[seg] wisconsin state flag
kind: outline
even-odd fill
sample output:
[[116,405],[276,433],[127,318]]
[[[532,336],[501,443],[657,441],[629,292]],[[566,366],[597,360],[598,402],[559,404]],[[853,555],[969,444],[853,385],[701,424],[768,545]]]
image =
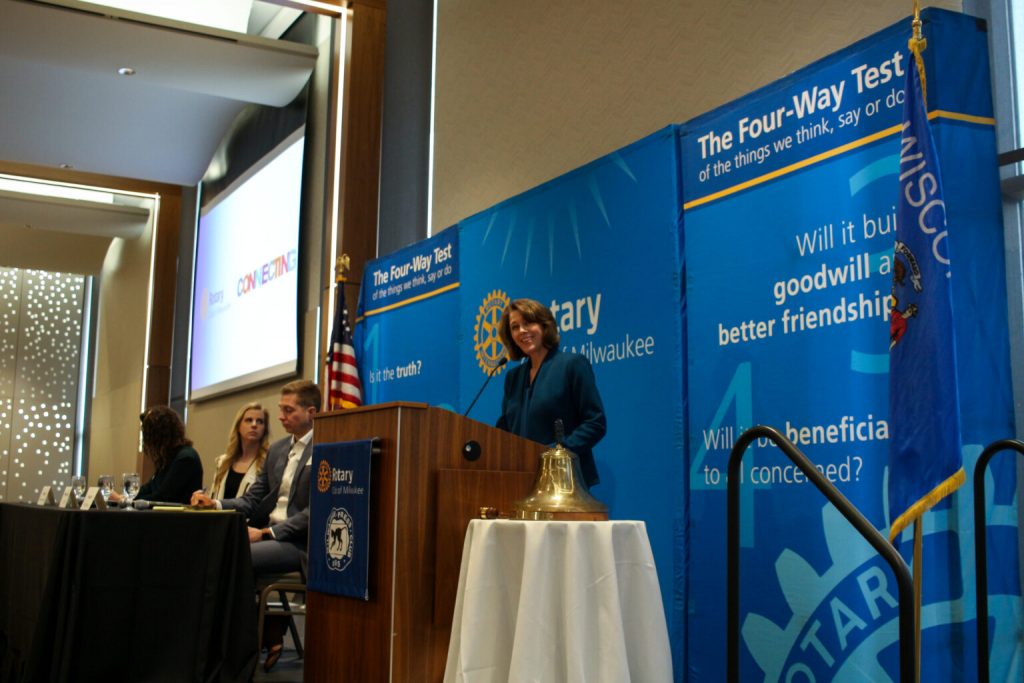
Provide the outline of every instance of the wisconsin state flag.
[[900,158],[896,241],[894,251],[890,338],[890,456],[888,486],[891,541],[937,502],[957,489],[966,480],[962,465],[959,399],[957,384],[951,286],[950,251],[941,178],[923,94],[921,76],[912,55],[908,60]]

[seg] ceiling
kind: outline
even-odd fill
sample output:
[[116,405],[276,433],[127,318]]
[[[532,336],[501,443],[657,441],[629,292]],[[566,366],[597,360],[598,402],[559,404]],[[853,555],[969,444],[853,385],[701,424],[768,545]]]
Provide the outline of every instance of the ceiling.
[[[69,0],[0,0],[0,162],[58,168],[193,187],[200,181],[231,122],[248,103],[283,107],[301,91],[313,68],[318,51],[310,46],[155,17]],[[145,228],[149,211],[119,200],[114,205],[0,192],[0,266],[98,274],[112,238],[138,236]],[[249,29],[271,31],[299,13],[264,3],[252,3]],[[132,77],[117,74],[121,66],[136,70]]]
[[[249,102],[281,107],[293,99],[305,84],[317,56],[314,47],[150,17],[64,0],[58,5],[27,0],[0,0],[0,160],[56,167],[66,163],[76,170],[191,186],[199,182],[216,147],[234,117]],[[117,75],[120,67],[133,67],[136,75],[128,77]]]
[[97,275],[101,270],[111,241],[116,237],[133,239],[142,235],[148,225],[152,200],[144,197],[119,197],[116,203],[49,197],[0,189],[0,237],[3,243],[0,260],[2,266]]

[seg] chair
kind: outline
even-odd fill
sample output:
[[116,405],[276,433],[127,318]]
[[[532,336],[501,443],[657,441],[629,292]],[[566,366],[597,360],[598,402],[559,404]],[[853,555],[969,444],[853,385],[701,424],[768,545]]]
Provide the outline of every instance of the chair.
[[[298,616],[305,617],[306,611],[305,607],[306,579],[304,572],[298,571],[290,573],[261,577],[257,588],[260,592],[258,612],[258,641],[262,646],[263,640],[264,622],[267,615],[288,616],[288,629],[296,648],[297,657],[301,659],[304,655],[303,646],[297,630],[294,617]],[[287,597],[288,593],[303,595],[302,604],[293,608]],[[279,600],[271,601],[271,595],[276,592]]]

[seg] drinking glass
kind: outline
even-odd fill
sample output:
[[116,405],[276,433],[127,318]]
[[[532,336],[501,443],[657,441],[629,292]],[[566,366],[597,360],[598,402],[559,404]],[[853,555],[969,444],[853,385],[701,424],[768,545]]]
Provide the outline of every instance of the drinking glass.
[[140,489],[140,478],[138,473],[132,472],[127,472],[122,474],[123,491],[126,501],[129,507],[137,495]]
[[114,479],[113,475],[107,474],[101,474],[98,480],[98,484],[100,491],[105,503],[107,501],[114,485]]
[[85,476],[79,475],[71,477],[71,484],[72,492],[76,499],[76,502],[80,504],[84,497],[87,487],[87,481]]

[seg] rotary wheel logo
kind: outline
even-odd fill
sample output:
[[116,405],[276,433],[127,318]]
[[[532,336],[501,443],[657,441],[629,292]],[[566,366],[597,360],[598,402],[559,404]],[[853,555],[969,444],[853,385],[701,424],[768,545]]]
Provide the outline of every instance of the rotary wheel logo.
[[[781,591],[792,612],[792,619],[783,628],[766,616],[751,612],[747,615],[741,627],[742,636],[752,656],[765,675],[764,681],[805,680],[848,680],[836,674],[848,665],[865,675],[861,679],[881,683],[891,680],[878,659],[879,652],[894,641],[897,612],[893,584],[888,581],[882,560],[858,537],[853,540],[838,511],[830,504],[821,509],[825,541],[834,563],[821,574],[805,559],[788,548],[783,550],[775,564]],[[865,616],[856,616],[857,629],[844,629],[854,618],[852,604]],[[859,593],[865,594],[861,600],[852,599]],[[842,647],[833,645],[838,639]]]
[[333,508],[327,520],[325,534],[325,546],[327,553],[326,562],[329,570],[336,571],[344,571],[352,561],[355,544],[353,519],[345,508]]
[[[822,574],[805,559],[790,549],[783,550],[775,564],[780,589],[791,611],[791,619],[782,627],[773,618],[753,612],[748,613],[742,625],[742,636],[752,657],[763,672],[765,681],[868,681],[882,683],[894,681],[883,662],[883,653],[898,640],[898,592],[886,563],[872,551],[868,543],[852,532],[834,507],[827,504],[821,511],[826,546],[833,562]],[[922,608],[922,630],[942,629],[974,618],[958,600],[944,601],[940,598]],[[946,514],[949,519],[965,519],[951,511],[940,511],[925,535],[949,533],[953,529],[939,515]],[[996,624],[994,639],[1006,637],[1005,629],[1018,615],[1001,613],[995,616]],[[973,545],[956,542],[960,549],[962,567],[971,565]],[[968,497],[959,496],[960,515],[965,515],[970,505]],[[1000,602],[1018,604],[1015,599]]]
[[[509,297],[501,290],[494,290],[485,297],[479,308],[474,329],[474,348],[478,362],[484,374],[488,374],[497,367],[500,360],[504,354],[504,347],[498,334],[502,313],[509,303]],[[500,368],[496,374],[500,374]]]
[[322,460],[318,466],[317,481],[317,488],[320,493],[325,493],[330,487],[332,478],[330,465],[326,460]]

